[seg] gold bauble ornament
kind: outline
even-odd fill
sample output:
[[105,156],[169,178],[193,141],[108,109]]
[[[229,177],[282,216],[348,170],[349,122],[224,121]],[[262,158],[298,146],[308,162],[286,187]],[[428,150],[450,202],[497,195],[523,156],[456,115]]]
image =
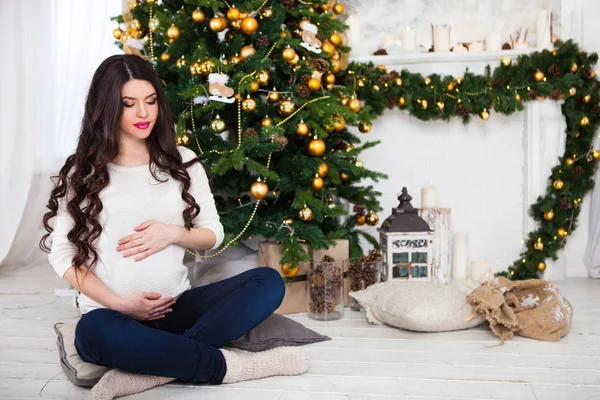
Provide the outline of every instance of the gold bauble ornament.
[[258,28],[258,23],[256,19],[252,17],[247,17],[242,20],[241,27],[242,32],[246,34],[253,34]]
[[155,17],[153,17],[153,18],[149,20],[148,25],[149,30],[152,32],[156,32],[158,29],[160,25],[160,21]]
[[515,96],[516,101],[519,102],[522,100],[521,96],[518,92]]
[[441,101],[439,101],[436,103],[440,111],[443,111],[445,107],[445,103]]
[[586,94],[582,99],[583,102],[585,103],[589,103],[591,99],[591,96],[588,94]]
[[286,263],[281,266],[281,270],[282,274],[286,277],[293,277],[297,275],[300,268],[296,265],[291,264],[293,263]]
[[480,113],[480,118],[484,121],[485,121],[489,120],[490,116],[489,112],[486,111],[488,110],[485,110]]
[[192,75],[197,75],[201,73],[200,68],[200,64],[197,62],[193,62],[190,66],[189,68]]
[[237,55],[232,56],[231,59],[231,63],[233,63],[235,65],[240,63],[243,59],[243,57],[236,54]]
[[261,199],[265,198],[268,194],[269,190],[268,185],[264,182],[262,182],[259,177],[259,179],[251,185],[250,189],[250,193],[257,199]]
[[429,86],[431,83],[431,78],[427,77],[425,77],[424,80],[425,85]]
[[314,91],[318,90],[321,86],[320,80],[316,78],[310,78],[308,82],[308,86],[310,90]]
[[294,111],[295,107],[294,103],[290,100],[289,99],[281,102],[279,106],[279,113],[284,116],[289,116]]
[[235,21],[231,21],[231,27],[235,29],[235,30],[239,30],[241,29],[241,25],[242,21],[241,20],[237,20]]
[[394,83],[398,86],[402,86],[403,82],[401,78],[399,77],[398,77],[394,79]]
[[595,160],[600,160],[600,150],[595,149],[592,151],[592,155]]
[[272,126],[273,122],[271,118],[267,116],[261,120],[261,126],[263,127]]
[[312,210],[308,207],[306,206],[299,210],[298,215],[299,219],[305,222],[311,221],[313,217],[313,215]]
[[254,99],[250,98],[247,98],[242,101],[242,110],[246,112],[251,112],[255,110],[256,108],[256,103]]
[[257,81],[253,80],[250,84],[250,92],[252,92],[253,93],[258,91],[259,87],[259,83]]
[[583,116],[580,121],[580,125],[582,126],[586,126],[589,125],[590,121],[588,117],[587,116]]
[[296,53],[294,49],[290,47],[287,47],[283,50],[282,55],[283,59],[289,62],[289,61],[293,60],[296,55]]
[[212,31],[216,32],[220,32],[224,30],[227,26],[226,22],[224,18],[219,16],[217,16],[210,19],[209,23],[209,27]]
[[577,92],[576,88],[575,87],[571,87],[569,90],[569,95],[571,96],[575,96]]
[[544,247],[544,245],[541,241],[541,239],[538,239],[538,241],[534,243],[534,249],[538,251],[543,251]]
[[400,96],[398,99],[397,103],[400,107],[404,107],[406,105],[406,101],[404,96]]
[[366,216],[366,221],[367,225],[372,226],[376,226],[378,223],[379,219],[378,215],[374,212],[370,211]]
[[287,217],[282,220],[282,223],[286,225],[290,225],[293,224],[294,221],[293,218],[289,217]]
[[306,136],[309,132],[309,128],[307,124],[302,121],[301,122],[297,124],[297,128],[296,133],[301,136]]
[[226,125],[225,121],[221,119],[219,115],[217,115],[215,119],[210,122],[210,128],[213,133],[218,134],[219,134],[225,131],[226,127]]
[[349,179],[349,175],[347,173],[343,172],[339,172],[339,177],[341,180],[342,181],[347,181]]
[[354,163],[355,166],[359,168],[363,168],[364,166],[364,162],[361,160],[357,158]]
[[577,63],[572,63],[571,68],[572,69],[570,69],[572,73],[573,73],[577,72],[578,68],[578,67]]
[[340,99],[340,103],[345,106],[347,106],[348,102],[349,102],[349,98],[347,97],[343,97]]
[[197,23],[201,23],[204,22],[206,17],[204,12],[201,9],[197,8],[192,12],[192,18],[193,22]]
[[592,79],[596,77],[597,73],[595,70],[590,70],[590,71],[587,77],[588,79]]
[[572,158],[566,158],[565,160],[565,164],[569,166],[572,165],[573,165],[574,161]]
[[452,91],[453,91],[455,87],[454,88],[454,84],[453,82],[449,82],[447,86],[447,91],[451,92]]
[[334,46],[338,46],[342,43],[342,39],[340,35],[338,33],[334,33],[330,35],[329,40]]
[[325,77],[325,81],[329,84],[331,84],[335,83],[335,75],[331,73],[328,73]]
[[182,68],[186,65],[186,61],[184,57],[183,56],[177,60],[176,63],[177,68]]
[[364,81],[360,80],[357,82],[357,86],[362,87],[366,86],[365,85]]
[[135,19],[133,19],[130,23],[129,27],[135,30],[141,30],[142,28],[142,26],[139,20]]
[[456,84],[462,84],[462,83],[464,79],[463,77],[456,77],[455,80]]
[[173,24],[168,28],[167,33],[167,35],[169,39],[174,40],[178,39],[180,36],[181,31],[180,30],[178,27]]
[[358,128],[360,132],[366,134],[370,132],[372,128],[372,127],[371,123],[367,122],[362,122],[362,120],[359,124]]
[[267,19],[272,17],[273,15],[273,10],[270,8],[264,8],[262,12],[261,13],[261,17]]
[[166,62],[170,59],[170,55],[168,53],[164,52],[163,52],[160,57],[161,61]]
[[234,7],[231,7],[227,12],[227,19],[231,21],[236,21],[240,19],[240,10]]
[[333,59],[331,61],[331,72],[336,73],[340,71],[341,69],[341,63],[339,60]]
[[330,54],[334,52],[335,51],[335,47],[332,43],[328,41],[324,41],[321,46],[321,49],[322,51]]
[[207,75],[213,72],[215,67],[216,67],[215,62],[211,60],[210,59],[205,61],[200,64],[200,69],[201,73]]
[[507,56],[505,56],[501,58],[501,64],[505,67],[507,67],[511,65],[512,63],[512,61],[511,57]]
[[424,99],[420,100],[417,102],[420,104],[420,108],[423,110],[426,110],[428,107],[428,101]]
[[319,156],[323,154],[325,152],[326,148],[325,142],[320,139],[316,138],[309,141],[308,146],[308,152],[313,156]]
[[534,77],[535,81],[539,82],[543,80],[544,78],[545,77],[543,72],[538,70],[534,73]]
[[557,230],[558,235],[562,238],[566,237],[568,233],[567,232],[564,228],[563,229],[562,227]]
[[342,14],[344,11],[344,5],[340,3],[335,3],[332,8],[334,13],[340,15],[338,14]]
[[273,88],[273,91],[270,91],[267,97],[267,100],[270,102],[274,103],[279,101],[280,99],[280,93],[275,90],[277,89]]
[[243,59],[247,59],[251,57],[256,53],[256,49],[251,45],[246,45],[240,49],[240,55],[242,58]]
[[546,270],[546,263],[544,262],[540,262],[539,264],[538,262],[537,269],[538,271],[542,272]]
[[558,179],[554,181],[553,184],[554,189],[558,190],[562,190],[564,186],[564,182],[562,180]]
[[256,75],[256,77],[260,85],[260,86],[264,86],[267,84],[268,84],[270,76],[269,72],[267,70],[261,69],[263,70],[258,71]]
[[340,115],[336,115],[334,118],[333,124],[333,128],[337,131],[340,131],[344,129],[345,125],[345,121],[344,117]]
[[315,176],[312,181],[312,186],[313,190],[320,190],[323,188],[324,184],[324,183],[323,179],[319,176]]
[[544,218],[546,221],[550,221],[553,220],[554,216],[554,213],[552,209],[547,211],[544,214]]
[[361,107],[360,100],[356,98],[353,98],[349,100],[348,105],[349,109],[355,112],[359,112]]
[[324,162],[319,165],[317,173],[319,177],[325,177],[329,171],[328,168],[327,164]]
[[366,221],[366,217],[365,215],[357,214],[355,216],[355,222],[357,226],[360,226],[365,225]]
[[123,31],[119,28],[117,28],[113,30],[113,37],[118,40],[120,40],[123,34]]

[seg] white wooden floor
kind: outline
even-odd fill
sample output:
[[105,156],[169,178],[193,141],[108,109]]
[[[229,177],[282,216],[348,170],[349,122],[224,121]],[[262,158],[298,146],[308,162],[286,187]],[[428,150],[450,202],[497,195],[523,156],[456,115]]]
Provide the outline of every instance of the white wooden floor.
[[[467,331],[447,333],[421,334],[367,324],[363,314],[347,309],[343,320],[332,322],[311,321],[301,314],[292,317],[319,332],[331,336],[334,340],[309,346],[311,364],[308,372],[298,377],[277,377],[229,385],[207,386],[174,384],[154,389],[128,398],[135,399],[284,399],[288,400],[309,399],[514,399],[561,400],[600,399],[600,280],[573,279],[557,284],[574,305],[575,315],[571,333],[558,344],[517,337],[501,347],[489,348],[498,342],[485,326]],[[88,390],[76,387],[67,381],[59,365],[53,324],[57,321],[73,321],[76,314],[68,300],[54,296],[54,288],[66,286],[45,263],[37,267],[14,270],[3,266],[0,273],[0,398],[21,399],[85,399]]]

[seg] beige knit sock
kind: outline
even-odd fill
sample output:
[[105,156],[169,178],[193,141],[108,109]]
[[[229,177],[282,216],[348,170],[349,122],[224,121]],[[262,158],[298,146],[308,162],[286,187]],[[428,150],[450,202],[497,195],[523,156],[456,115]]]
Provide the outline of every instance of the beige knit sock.
[[309,361],[308,352],[303,347],[289,347],[282,347],[260,352],[250,352],[232,348],[227,348],[221,349],[225,359],[227,371],[222,383],[229,383],[262,378],[279,375],[298,375],[306,371],[309,365]]
[[173,377],[167,377],[146,375],[131,373],[116,369],[112,369],[106,373],[92,389],[89,395],[89,400],[107,400],[141,392],[157,386],[163,385],[177,379]]

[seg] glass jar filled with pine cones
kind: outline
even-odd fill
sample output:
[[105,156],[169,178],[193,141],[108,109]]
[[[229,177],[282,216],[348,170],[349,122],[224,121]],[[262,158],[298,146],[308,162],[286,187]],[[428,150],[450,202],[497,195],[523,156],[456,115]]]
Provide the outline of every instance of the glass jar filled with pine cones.
[[[379,283],[381,279],[382,257],[381,252],[373,248],[368,255],[362,255],[356,262],[352,263],[348,271],[350,287],[350,291],[354,292],[355,291],[363,290],[374,284]],[[352,310],[360,311],[362,308],[356,300],[352,298],[349,305]]]
[[330,320],[336,320],[343,317],[344,305],[343,272],[344,268],[343,261],[337,261],[326,254],[320,261],[312,263],[307,272],[308,298],[308,317],[312,319],[325,321]]

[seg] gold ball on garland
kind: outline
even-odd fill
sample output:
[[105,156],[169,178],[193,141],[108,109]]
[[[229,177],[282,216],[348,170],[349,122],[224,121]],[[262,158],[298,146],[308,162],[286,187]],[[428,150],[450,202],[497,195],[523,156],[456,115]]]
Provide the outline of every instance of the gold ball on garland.
[[580,125],[582,126],[586,126],[590,124],[590,121],[588,117],[587,116],[583,116],[580,121]]
[[334,33],[330,35],[329,40],[334,46],[338,46],[342,43],[342,39],[340,35],[338,33]]
[[253,183],[252,184],[250,188],[250,194],[257,199],[262,199],[266,197],[269,191],[268,185],[264,182],[263,183],[260,179]]
[[309,142],[308,147],[308,153],[314,156],[319,156],[323,154],[325,152],[326,148],[325,142],[323,140],[316,138],[318,139],[313,139]]
[[539,238],[537,242],[535,242],[534,246],[533,246],[535,250],[542,252],[544,248],[544,245]]
[[328,171],[328,167],[326,163],[324,162],[319,165],[317,173],[319,177],[324,177],[327,175]]
[[261,126],[263,127],[272,126],[273,123],[272,119],[267,116],[261,120]]
[[120,28],[117,28],[113,30],[113,37],[118,40],[120,40],[122,36],[123,32]]
[[577,72],[578,68],[578,67],[577,63],[573,62],[575,63],[572,63],[570,70],[573,73]]
[[334,117],[333,126],[333,128],[337,131],[341,131],[344,129],[345,125],[345,120],[343,116],[339,115],[338,115]]
[[592,151],[592,155],[595,160],[600,160],[600,150],[595,149]]
[[501,62],[502,66],[507,67],[511,65],[512,64],[512,60],[511,57],[507,56],[505,56],[501,58]]
[[336,73],[340,71],[341,69],[341,63],[339,60],[333,59],[331,61],[331,72]]
[[481,120],[485,121],[489,120],[490,116],[489,112],[487,110],[483,110],[480,114],[480,116]]
[[197,75],[201,73],[200,68],[200,64],[197,62],[193,62],[190,66],[189,68],[192,75]]
[[235,21],[231,21],[231,27],[235,29],[235,30],[239,30],[241,29],[241,25],[242,21],[241,20],[237,20]]
[[275,87],[273,90],[274,91],[270,91],[267,97],[267,100],[270,102],[274,103],[279,101],[280,99],[280,93],[276,91]]
[[379,85],[376,84],[372,86],[373,90],[377,91],[381,90],[380,89]]
[[166,52],[163,52],[160,57],[161,61],[166,62],[170,59],[171,56]]
[[169,39],[174,40],[178,39],[180,36],[181,31],[180,30],[178,27],[173,24],[168,28],[167,33],[167,35]]
[[285,100],[280,103],[279,108],[279,113],[284,116],[288,116],[294,112],[295,107],[294,103],[290,100]]
[[292,218],[288,217],[287,217],[283,219],[282,223],[286,225],[290,225],[293,224],[294,220]]
[[311,221],[313,217],[313,215],[312,210],[308,207],[306,206],[299,210],[298,215],[299,219],[305,222]]
[[309,132],[309,128],[307,124],[301,121],[301,122],[297,124],[297,128],[296,133],[301,136],[306,136]]
[[538,71],[535,72],[534,77],[535,81],[539,82],[542,81],[543,81],[544,77],[545,77],[543,72],[538,70]]
[[361,160],[357,158],[354,163],[355,166],[359,168],[363,168],[364,166],[364,162]]
[[130,28],[131,28],[135,30],[141,30],[142,28],[142,26],[139,20],[135,19],[133,19],[130,23]]
[[571,96],[575,96],[577,92],[576,88],[575,87],[571,87],[569,90],[569,95]]
[[349,179],[349,175],[347,173],[343,172],[339,172],[339,178],[343,181],[347,181]]
[[181,142],[184,146],[185,145],[189,144],[190,140],[191,140],[189,135],[187,132],[182,135],[184,136],[181,136]]
[[406,105],[406,101],[404,96],[400,96],[398,99],[397,103],[400,107],[404,107]]
[[439,101],[436,103],[440,111],[443,111],[445,107],[445,103],[441,101]]
[[554,189],[558,190],[562,190],[564,186],[564,182],[562,180],[558,179],[554,181],[553,184]]
[[234,7],[228,10],[226,16],[227,14],[227,19],[231,21],[235,21],[240,19],[240,10]]
[[595,70],[590,70],[588,74],[585,76],[589,79],[592,79],[596,77],[597,73]]
[[160,21],[155,17],[153,17],[153,18],[149,20],[148,25],[149,30],[152,32],[156,32],[158,29],[160,25]]
[[558,229],[557,232],[560,237],[563,238],[567,236],[567,231],[563,228],[562,227]]
[[371,226],[375,226],[377,225],[379,221],[379,217],[378,216],[375,212],[371,211],[366,216],[366,221],[367,225]]
[[398,77],[394,79],[394,83],[398,86],[402,86],[403,82],[401,78]]
[[431,83],[431,79],[429,77],[425,77],[424,80],[425,85],[429,86]]
[[364,81],[360,80],[357,82],[357,86],[362,87],[366,86],[365,85]]
[[568,166],[572,165],[574,162],[575,161],[571,158],[566,158],[565,160],[565,164]]
[[193,22],[197,23],[201,23],[204,22],[206,17],[204,12],[201,9],[197,8],[192,12],[192,18]]
[[537,269],[538,271],[542,272],[546,270],[546,263],[544,262],[540,262],[539,264],[538,262]]
[[177,60],[176,63],[177,68],[182,68],[186,65],[186,61],[184,57],[183,56]]
[[242,11],[240,11],[240,19],[243,19],[248,17],[249,16],[248,12]]
[[252,17],[247,17],[242,20],[241,29],[245,34],[253,34],[258,28],[258,23],[256,19]]
[[218,134],[222,133],[226,128],[226,123],[221,119],[219,115],[217,115],[215,119],[210,122],[210,128],[213,133]]
[[547,211],[544,214],[544,218],[546,221],[550,221],[553,220],[554,216],[554,213],[552,209]]
[[256,54],[256,49],[251,45],[246,45],[240,49],[240,55],[242,59],[247,59],[251,57],[255,54]]
[[356,98],[351,98],[348,103],[348,107],[353,111],[356,112],[360,111],[361,106],[360,102],[361,101]]
[[224,30],[225,29],[227,24],[226,23],[224,19],[224,18],[217,16],[210,19],[209,23],[209,27],[212,31],[216,32],[220,32]]
[[232,56],[231,59],[231,63],[235,64],[234,65],[238,64],[244,59],[243,57],[236,54],[237,55]]
[[371,123],[367,122],[362,122],[362,120],[359,124],[358,128],[360,132],[366,134],[370,132],[372,128],[372,127]]
[[335,75],[331,73],[328,73],[325,77],[325,81],[329,84],[331,84],[335,83]]
[[261,17],[263,18],[267,18],[267,19],[272,17],[273,15],[273,10],[270,8],[265,8],[261,13]]
[[313,91],[314,91],[318,90],[321,86],[320,80],[316,78],[310,78],[308,82],[308,87]]
[[591,98],[590,94],[586,94],[582,99],[583,102],[585,103],[589,103],[591,99]]
[[289,61],[293,60],[296,55],[296,53],[294,49],[290,47],[287,47],[283,50],[282,55],[283,59],[289,62]]
[[250,98],[247,98],[243,100],[242,105],[242,110],[246,112],[251,112],[255,110],[256,108],[256,103],[254,99]]
[[522,99],[520,94],[518,92],[515,97],[515,98],[517,102],[521,102]]
[[269,81],[270,75],[268,71],[263,69],[262,68],[256,75],[256,77],[258,81],[261,86],[265,86]]
[[339,3],[335,3],[333,6],[333,12],[338,15],[343,13],[344,12],[344,8],[343,4]]
[[330,54],[334,52],[335,51],[335,47],[332,43],[328,41],[324,41],[321,46],[321,49],[322,51]]
[[426,110],[428,107],[428,101],[424,99],[420,100],[418,100],[419,105],[420,103],[420,107],[422,110]]
[[257,81],[253,80],[250,84],[250,92],[252,92],[253,93],[258,91],[259,87],[259,83]]
[[204,61],[200,66],[200,69],[203,74],[207,75],[213,72],[216,66],[214,62],[215,61],[209,60]]
[[317,176],[313,178],[312,183],[312,188],[317,191],[322,189],[324,185],[324,181],[323,180],[320,176]]
[[365,225],[366,221],[366,217],[365,215],[357,214],[355,216],[355,222],[357,226],[360,226]]
[[455,87],[454,88],[454,84],[453,82],[449,82],[447,86],[447,91],[451,92],[452,91],[453,91]]
[[455,80],[456,84],[462,84],[463,80],[464,80],[463,77],[456,77]]
[[281,266],[281,270],[282,274],[286,277],[293,277],[297,275],[300,268],[296,265],[291,264],[293,263],[286,263]]

